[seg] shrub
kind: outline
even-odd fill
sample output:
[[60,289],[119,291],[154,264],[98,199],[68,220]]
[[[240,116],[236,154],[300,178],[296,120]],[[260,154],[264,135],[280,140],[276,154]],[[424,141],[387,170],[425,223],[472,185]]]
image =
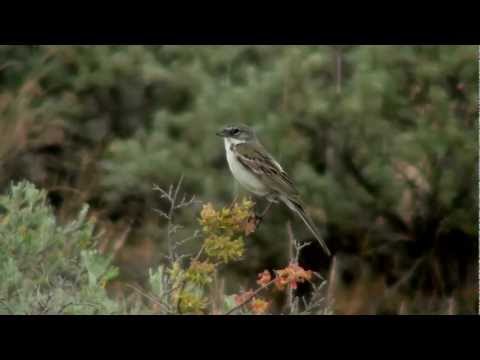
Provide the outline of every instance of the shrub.
[[0,198],[0,314],[104,314],[119,313],[121,306],[108,298],[105,288],[106,284],[117,275],[117,269],[111,266],[109,257],[100,254],[95,248],[94,223],[86,218],[88,207],[82,209],[76,220],[64,225],[58,223],[46,199],[46,192],[27,182],[22,182],[11,186],[9,193]]
[[[322,278],[321,288],[316,288],[313,281],[313,272],[305,270],[297,264],[301,249],[309,244],[294,244],[293,238],[290,239],[296,250],[295,257],[285,269],[275,270],[273,279],[267,270],[260,274],[257,282],[259,286],[256,290],[242,291],[237,294],[226,295],[224,288],[219,288],[220,269],[228,263],[242,261],[246,250],[244,238],[254,233],[259,223],[253,210],[255,205],[249,198],[234,202],[229,206],[218,210],[210,203],[204,204],[200,213],[199,222],[203,239],[200,248],[195,256],[180,253],[180,244],[173,245],[175,232],[180,226],[173,221],[175,211],[190,205],[193,201],[178,200],[180,181],[176,188],[170,187],[169,192],[156,187],[169,202],[169,211],[156,210],[160,215],[168,220],[168,226],[170,249],[168,258],[170,262],[159,267],[154,271],[150,270],[149,275],[150,294],[135,287],[133,288],[151,302],[153,313],[168,314],[266,314],[271,311],[272,299],[268,300],[259,296],[274,283],[278,291],[289,291],[285,312],[292,314],[307,313],[330,313],[329,305],[320,292],[326,283]],[[293,297],[298,285],[307,281],[314,287],[314,294],[309,301],[304,300],[301,305],[298,297]]]

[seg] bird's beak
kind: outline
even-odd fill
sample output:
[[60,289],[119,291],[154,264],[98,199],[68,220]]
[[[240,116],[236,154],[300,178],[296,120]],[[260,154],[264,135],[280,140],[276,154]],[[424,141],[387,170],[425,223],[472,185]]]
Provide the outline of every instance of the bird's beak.
[[216,134],[217,136],[221,137],[225,137],[226,135],[226,134],[225,130],[219,130],[221,131],[217,131]]

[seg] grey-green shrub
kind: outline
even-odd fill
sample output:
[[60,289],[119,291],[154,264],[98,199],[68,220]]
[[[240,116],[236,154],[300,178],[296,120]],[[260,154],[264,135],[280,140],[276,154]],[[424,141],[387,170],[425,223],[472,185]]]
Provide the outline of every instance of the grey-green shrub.
[[0,197],[0,314],[104,314],[115,313],[120,310],[119,305],[108,298],[105,288],[106,283],[117,275],[117,271],[110,263],[110,259],[98,253],[95,249],[94,224],[86,218],[88,207],[84,207],[75,220],[65,225],[58,224],[51,208],[47,203],[46,192],[38,189],[31,183],[22,182],[11,186],[9,193]]

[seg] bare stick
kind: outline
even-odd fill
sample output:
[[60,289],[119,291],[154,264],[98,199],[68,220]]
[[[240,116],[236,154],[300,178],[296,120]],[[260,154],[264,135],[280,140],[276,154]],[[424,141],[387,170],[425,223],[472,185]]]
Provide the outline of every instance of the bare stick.
[[[294,262],[298,264],[297,255],[296,253],[295,255],[296,240],[295,238],[292,230],[290,221],[288,221],[287,224],[287,232],[289,240],[289,256],[290,262],[296,261]],[[293,290],[291,286],[288,287],[287,300],[286,304],[288,307],[289,313],[291,314],[293,310],[294,305],[293,302]]]
[[[155,208],[154,211],[167,220],[167,240],[168,258],[171,264],[178,260],[177,249],[184,242],[176,242],[173,235],[182,227],[173,223],[175,210],[186,207],[196,202],[194,195],[188,201],[185,195],[183,197],[179,202],[177,202],[184,177],[182,174],[176,186],[170,185],[168,191],[168,192],[156,185],[153,186],[153,190],[161,192],[161,198],[167,200],[169,204],[168,211],[163,211]],[[187,241],[196,237],[198,235],[194,233],[194,236],[183,240]]]
[[141,290],[141,289],[134,285],[130,284],[126,284],[126,286],[132,289],[139,294],[144,297],[151,301],[153,303],[159,306],[165,308],[163,309],[167,310],[167,306],[161,302],[161,300],[156,298],[156,297]]
[[328,306],[332,304],[333,304],[334,298],[333,296],[335,288],[335,283],[337,276],[337,256],[333,257],[329,279],[329,283],[327,291],[327,300]]
[[[307,242],[303,244],[299,244],[298,240],[294,236],[290,221],[287,221],[287,232],[289,240],[289,255],[290,263],[294,263],[298,265],[300,256],[302,249],[310,245],[312,242]],[[294,289],[289,285],[287,296],[287,300],[286,304],[288,307],[290,315],[291,314],[296,312],[298,307],[298,299],[295,299],[294,294]]]

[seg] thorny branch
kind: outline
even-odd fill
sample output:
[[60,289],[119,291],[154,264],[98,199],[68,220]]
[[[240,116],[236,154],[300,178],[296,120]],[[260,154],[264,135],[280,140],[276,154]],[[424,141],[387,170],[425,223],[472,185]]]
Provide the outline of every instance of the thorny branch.
[[168,221],[166,233],[167,235],[167,241],[168,255],[167,257],[171,264],[178,260],[177,249],[187,241],[191,240],[197,237],[199,233],[195,232],[192,236],[180,241],[175,241],[173,236],[181,227],[180,225],[174,224],[174,213],[175,211],[189,206],[195,203],[198,203],[194,195],[188,200],[185,194],[179,201],[179,194],[183,181],[184,176],[182,174],[176,186],[170,185],[168,191],[165,190],[156,185],[153,186],[153,190],[161,193],[161,199],[166,199],[169,204],[167,213],[159,209],[155,209],[153,210]]
[[[302,297],[302,301],[304,306],[304,311],[300,313],[303,314],[311,314],[317,312],[315,311],[323,306],[324,306],[325,300],[325,298],[322,292],[327,283],[324,281],[318,286],[316,286],[312,284],[313,289],[312,294],[312,298],[307,302],[304,297]],[[328,303],[326,307],[328,308]]]
[[[294,236],[290,221],[287,221],[287,232],[289,240],[289,253],[290,263],[298,264],[299,262],[300,254],[303,248],[309,246],[312,242],[308,242],[301,244],[298,241]],[[296,313],[298,308],[298,298],[294,298],[294,289],[291,287],[289,287],[287,296],[287,300],[286,304],[289,314]]]
[[[323,309],[323,312],[326,313],[330,306],[330,302],[326,301],[324,293],[325,287],[333,280],[331,279],[327,282],[325,278],[316,272],[312,274],[322,282],[317,286],[312,281],[308,280],[312,288],[311,297],[308,301],[303,297],[294,296],[294,288],[289,287],[287,295],[286,308],[286,312],[290,314],[311,314]],[[287,222],[287,233],[289,238],[290,248],[289,254],[290,262],[298,265],[302,249],[312,244],[308,242],[301,244],[294,236],[290,222]],[[299,300],[301,300],[303,305],[303,311],[299,311]]]
[[[168,209],[166,212],[159,209],[154,209],[160,216],[167,220],[167,229],[166,231],[168,255],[165,256],[171,265],[184,258],[192,256],[189,254],[185,254],[179,255],[177,251],[179,247],[187,242],[197,238],[201,234],[197,229],[192,235],[181,240],[175,240],[174,236],[183,226],[174,223],[174,215],[175,211],[200,202],[195,199],[195,195],[188,199],[185,193],[180,200],[179,195],[184,177],[182,174],[176,186],[170,185],[168,191],[165,190],[154,184],[153,190],[161,193],[161,199],[164,199],[168,201]],[[182,291],[185,285],[185,281],[181,281],[179,285],[168,290],[166,293],[162,294],[162,299],[167,295],[168,295],[177,290]],[[176,304],[177,312],[180,313],[180,304],[181,300],[180,296]],[[198,259],[203,251],[203,246],[195,258]],[[157,299],[157,304],[159,300],[161,304],[161,299]],[[148,296],[148,294],[144,294],[144,296]]]

